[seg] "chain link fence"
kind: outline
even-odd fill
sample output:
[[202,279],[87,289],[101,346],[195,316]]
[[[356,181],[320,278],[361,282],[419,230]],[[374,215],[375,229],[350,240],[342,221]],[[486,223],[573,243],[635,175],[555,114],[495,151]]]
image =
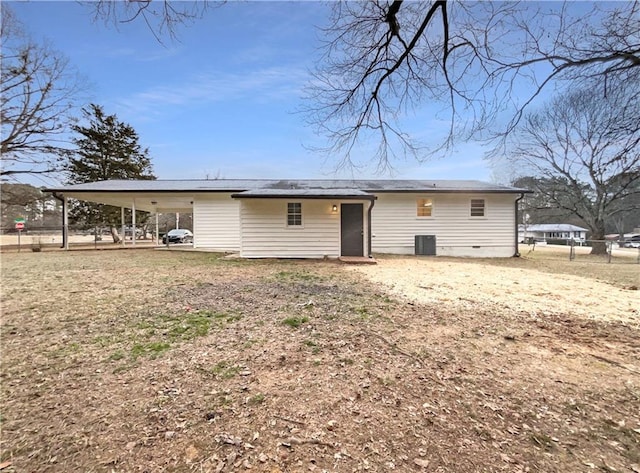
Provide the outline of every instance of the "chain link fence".
[[539,241],[532,239],[519,244],[520,253],[524,256],[535,251],[535,257],[543,259],[565,259],[578,262],[589,262],[605,264],[640,264],[640,246],[636,246],[635,243],[606,240],[578,240],[572,239]]
[[[49,248],[60,248],[63,242],[61,226],[40,226],[26,225],[24,229],[19,231],[14,227],[0,227],[0,247],[5,250],[24,249],[30,249],[34,251],[39,251]],[[69,242],[69,247],[95,247],[93,248],[112,246],[115,242],[109,227],[98,227],[88,228],[84,226],[78,226],[70,225],[68,230]],[[140,227],[136,227],[135,245],[156,245],[156,231],[154,223]],[[117,234],[120,239],[119,244],[133,244],[133,229],[127,225],[124,230],[124,240],[121,227],[116,227]],[[160,242],[166,230],[160,226],[158,234]]]

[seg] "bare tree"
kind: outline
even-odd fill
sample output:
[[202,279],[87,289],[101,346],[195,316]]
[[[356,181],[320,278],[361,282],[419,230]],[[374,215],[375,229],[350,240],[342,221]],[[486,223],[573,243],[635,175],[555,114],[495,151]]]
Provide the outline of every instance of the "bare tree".
[[[322,149],[333,157],[342,156],[341,165],[352,166],[351,152],[357,144],[377,142],[374,159],[381,170],[391,167],[394,158],[410,155],[420,159],[457,142],[475,138],[493,140],[497,147],[520,121],[523,113],[542,91],[567,80],[577,81],[598,75],[603,83],[616,76],[637,74],[640,66],[640,5],[638,1],[619,3],[566,3],[370,0],[334,2],[329,27],[324,28],[324,52],[308,90],[308,104],[305,108],[309,123],[328,139],[328,145]],[[152,2],[118,2],[103,0],[92,5],[96,17],[114,21],[132,21],[141,16],[158,39],[165,29],[173,36],[177,24],[203,14],[207,1],[184,4],[169,1]],[[449,129],[437,136],[431,130],[425,129],[440,146],[428,150],[409,134],[403,124],[403,118],[426,104],[440,104]]]
[[163,43],[162,36],[167,33],[171,39],[176,39],[178,26],[201,18],[211,5],[222,5],[225,1],[207,1],[203,0],[190,2],[171,1],[167,0],[160,1],[144,0],[132,1],[110,0],[100,0],[91,2],[82,2],[93,9],[93,21],[102,20],[113,25],[117,28],[122,24],[140,20],[144,22],[159,43]]
[[[522,176],[514,179],[511,183],[512,186],[531,190],[532,194],[526,195],[520,202],[521,212],[529,216],[529,223],[535,224],[552,223],[566,223],[584,226],[585,222],[573,213],[565,208],[572,208],[571,201],[571,196],[567,195],[566,189],[569,185],[568,181],[564,178],[554,176],[553,178],[526,176]],[[589,192],[588,186],[584,186],[583,191],[587,193]],[[557,200],[561,200],[561,205],[558,204]]]
[[[367,2],[342,2],[334,5],[332,22],[325,32],[328,39],[310,91],[310,122],[330,139],[326,152],[342,154],[345,164],[351,164],[350,152],[359,141],[377,139],[377,161],[380,168],[390,167],[394,153],[409,154],[421,158],[460,141],[476,138],[493,140],[496,146],[517,125],[526,109],[544,89],[560,82],[598,76],[604,82],[616,76],[637,74],[640,66],[640,7],[638,3],[595,5],[591,11],[584,11],[584,5],[489,2],[412,2],[375,0]],[[430,103],[441,103],[448,126],[436,149],[426,150],[402,131],[402,119],[413,110]]]
[[32,41],[22,32],[21,27],[9,8],[3,4],[1,33],[2,49],[0,53],[1,69],[0,99],[2,128],[1,135],[1,157],[2,167],[0,175],[31,174],[49,173],[57,170],[57,160],[60,150],[66,146],[63,137],[68,127],[78,94],[83,90],[82,80],[70,66],[67,59],[47,45],[39,44]]
[[[626,80],[612,83],[606,96],[596,87],[579,89],[565,94],[550,102],[538,112],[527,114],[509,139],[505,160],[525,176],[535,176],[546,184],[540,188],[549,203],[574,215],[586,223],[594,240],[604,240],[606,221],[629,212],[638,212],[638,198],[640,191],[640,80]],[[594,253],[604,252],[604,244],[593,246]]]

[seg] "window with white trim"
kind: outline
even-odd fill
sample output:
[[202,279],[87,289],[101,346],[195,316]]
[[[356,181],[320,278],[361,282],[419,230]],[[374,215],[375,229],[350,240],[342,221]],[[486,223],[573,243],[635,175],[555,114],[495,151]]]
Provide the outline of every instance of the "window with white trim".
[[485,217],[485,199],[471,199],[470,204],[470,217]]
[[302,205],[298,201],[293,203],[287,203],[287,226],[302,226]]
[[433,217],[433,199],[422,198],[417,200],[417,217]]

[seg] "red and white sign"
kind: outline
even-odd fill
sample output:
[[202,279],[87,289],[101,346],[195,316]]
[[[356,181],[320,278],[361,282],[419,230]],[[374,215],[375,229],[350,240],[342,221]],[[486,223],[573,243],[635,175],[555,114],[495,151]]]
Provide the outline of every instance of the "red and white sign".
[[24,222],[18,222],[16,223],[15,224],[15,229],[19,230],[23,230],[25,226]]

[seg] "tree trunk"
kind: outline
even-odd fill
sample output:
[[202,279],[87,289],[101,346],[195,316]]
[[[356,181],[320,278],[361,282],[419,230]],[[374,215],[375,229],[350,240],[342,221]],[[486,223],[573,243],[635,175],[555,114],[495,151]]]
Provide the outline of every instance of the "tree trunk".
[[121,241],[121,237],[119,236],[117,228],[115,226],[111,226],[110,229],[113,240],[114,243],[118,243]]
[[591,244],[592,246],[591,255],[607,255],[607,245],[605,239],[605,233],[604,222],[599,222],[596,224],[596,228],[592,228],[590,239],[592,240]]
[[144,224],[139,227],[142,232],[140,239],[145,240],[149,239],[148,238],[149,232],[149,224],[147,223]]

